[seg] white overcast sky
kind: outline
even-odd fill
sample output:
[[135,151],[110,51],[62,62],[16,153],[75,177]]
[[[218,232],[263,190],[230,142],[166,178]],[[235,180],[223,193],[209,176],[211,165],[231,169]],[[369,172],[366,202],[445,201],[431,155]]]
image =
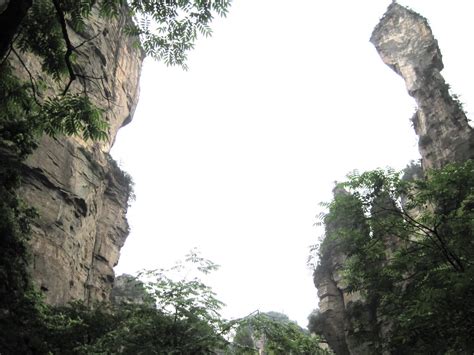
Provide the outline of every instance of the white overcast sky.
[[[141,97],[133,122],[119,132],[113,152],[120,165],[134,177],[136,198],[128,214],[131,232],[123,250],[116,273],[132,273],[143,268],[165,267],[180,259],[193,247],[198,247],[204,256],[222,266],[210,281],[219,298],[227,304],[224,315],[229,318],[241,317],[257,309],[283,312],[303,326],[307,324],[306,317],[318,304],[310,270],[306,266],[309,245],[314,244],[322,232],[313,226],[320,211],[319,202],[329,200],[335,180],[342,180],[348,171],[390,166],[402,169],[410,159],[418,159],[416,139],[409,121],[416,106],[405,90],[403,80],[384,65],[369,40],[371,32],[391,0],[330,1],[308,0],[235,0],[227,18],[213,21],[214,35],[209,39],[201,38],[189,58],[189,72],[145,59],[141,81]],[[473,69],[474,0],[407,0],[399,2],[416,10],[428,18],[442,51],[446,69],[442,73],[469,110],[474,110]]]

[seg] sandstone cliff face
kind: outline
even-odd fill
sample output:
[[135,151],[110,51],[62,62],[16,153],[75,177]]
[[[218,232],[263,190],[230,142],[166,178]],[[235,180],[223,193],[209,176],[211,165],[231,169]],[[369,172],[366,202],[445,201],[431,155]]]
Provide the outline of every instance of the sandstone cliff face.
[[[415,99],[418,107],[413,119],[414,129],[419,138],[419,150],[422,157],[422,169],[439,168],[449,162],[459,162],[474,158],[474,133],[460,105],[449,93],[449,88],[440,73],[443,68],[442,57],[436,41],[426,19],[418,14],[393,2],[372,34],[371,40],[384,62],[405,80],[408,93]],[[378,353],[377,344],[372,339],[383,338],[386,330],[390,328],[390,321],[377,319],[376,312],[358,294],[347,294],[340,272],[346,257],[334,246],[323,251],[320,263],[315,273],[315,285],[318,289],[320,317],[320,328],[331,348],[338,354],[365,354]],[[365,343],[356,343],[351,335],[361,331],[367,334]],[[391,238],[386,235],[387,254],[395,247]],[[351,319],[350,314],[354,315],[354,307],[358,307],[357,319]],[[326,236],[330,233],[330,229],[338,226],[326,226]]]
[[[117,264],[120,250],[128,234],[128,225],[125,217],[130,190],[129,180],[110,157],[109,152],[119,128],[130,121],[138,100],[138,85],[143,55],[142,51],[134,45],[134,40],[123,33],[126,23],[131,20],[125,9],[117,19],[102,19],[95,10],[82,33],[69,32],[73,44],[85,43],[81,46],[77,65],[88,76],[101,79],[88,81],[84,83],[94,104],[103,109],[110,126],[108,141],[99,143],[86,142],[78,138],[57,138],[43,137],[38,148],[24,165],[21,196],[39,212],[39,219],[34,223],[31,244],[33,258],[32,275],[35,282],[44,292],[47,303],[60,304],[76,299],[92,302],[108,299],[114,278],[113,267]],[[41,76],[39,62],[33,57],[27,57],[26,61],[30,70]],[[83,85],[77,81],[72,85],[72,91],[83,90]]]

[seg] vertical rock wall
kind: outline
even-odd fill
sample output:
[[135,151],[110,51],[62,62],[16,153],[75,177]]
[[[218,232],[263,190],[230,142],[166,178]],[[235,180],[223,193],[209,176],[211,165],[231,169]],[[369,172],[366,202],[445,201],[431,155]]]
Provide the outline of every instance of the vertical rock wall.
[[[60,304],[76,299],[92,302],[108,299],[114,278],[113,267],[117,264],[120,250],[128,234],[128,225],[125,217],[130,190],[128,178],[110,157],[109,152],[119,128],[131,120],[138,99],[139,89],[138,85],[143,53],[135,44],[135,40],[124,33],[127,22],[131,21],[126,8],[117,19],[102,19],[95,9],[83,32],[77,33],[69,29],[69,34],[73,45],[85,42],[79,49],[77,67],[88,76],[101,79],[85,81],[86,88],[94,104],[103,109],[110,126],[108,141],[96,143],[72,137],[42,138],[39,147],[24,165],[22,197],[38,210],[39,218],[34,224],[31,245],[33,259],[32,266],[33,279],[45,294],[46,301],[53,304]],[[41,76],[40,65],[35,57],[29,55],[25,60],[30,70]],[[72,91],[84,90],[79,81],[73,83]],[[52,83],[50,87],[60,89]]]

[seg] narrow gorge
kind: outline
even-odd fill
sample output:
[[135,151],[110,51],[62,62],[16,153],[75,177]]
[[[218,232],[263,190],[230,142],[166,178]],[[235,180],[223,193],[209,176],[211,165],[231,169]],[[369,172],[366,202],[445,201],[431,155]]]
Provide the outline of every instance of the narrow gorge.
[[[143,215],[155,225],[139,230],[143,238],[157,239],[149,251],[157,269],[116,276],[114,270],[130,231],[127,212],[134,195],[132,178],[110,154],[119,130],[132,121],[139,100],[142,69],[146,56],[187,70],[187,54],[199,36],[210,37],[213,17],[226,17],[232,1],[0,0],[0,277],[0,354],[263,354],[346,355],[423,353],[444,354],[470,354],[474,349],[474,308],[467,305],[474,294],[474,131],[460,101],[440,73],[444,67],[441,50],[426,18],[393,0],[371,34],[370,41],[384,64],[400,76],[417,107],[410,121],[418,138],[419,162],[410,162],[403,173],[388,168],[348,174],[347,181],[335,184],[332,200],[321,218],[324,234],[305,285],[318,294],[318,307],[309,315],[307,329],[282,312],[260,309],[226,319],[220,292],[231,283],[240,288],[231,294],[247,307],[272,282],[280,288],[269,297],[306,307],[295,283],[289,283],[285,273],[300,281],[289,266],[300,250],[295,245],[304,240],[296,226],[308,222],[297,209],[309,180],[310,164],[302,153],[312,152],[318,184],[324,180],[322,173],[356,142],[336,131],[362,128],[355,113],[348,124],[346,111],[333,112],[350,88],[333,101],[326,98],[347,82],[344,59],[331,69],[333,57],[317,63],[317,77],[326,69],[333,85],[309,83],[304,95],[296,93],[299,108],[280,105],[300,85],[293,67],[279,79],[262,53],[274,41],[281,52],[284,37],[263,43],[271,30],[255,35],[254,62],[258,75],[237,73],[244,83],[235,93],[228,88],[237,85],[226,73],[227,62],[212,73],[189,75],[198,85],[165,86],[179,100],[177,105],[189,106],[194,126],[177,116],[178,126],[161,126],[173,143],[158,151],[156,129],[145,140],[148,156],[139,156],[154,187],[164,185],[172,199],[158,209],[156,196]],[[216,293],[205,283],[219,266],[192,249],[183,261],[167,269],[156,251],[189,240],[199,244],[209,232],[219,235],[206,241],[225,261],[238,263],[234,277],[215,278],[223,285]],[[342,39],[314,25],[312,37],[321,36],[316,57],[325,57]],[[167,100],[153,90],[154,106],[146,119],[153,119]],[[294,65],[304,67],[300,45],[283,49],[298,60]],[[288,204],[265,220],[262,206]],[[346,100],[350,110],[367,109],[368,101]],[[270,99],[260,97],[264,82],[277,88]],[[169,220],[173,230],[168,234],[156,230],[156,224]],[[205,121],[206,109],[222,100],[216,115]],[[188,218],[200,208],[209,210],[204,220]],[[192,190],[201,190],[198,198],[177,198]],[[156,155],[169,157],[168,170],[159,164]],[[290,240],[283,250],[271,247],[285,238]],[[219,77],[211,90],[203,84],[213,76]],[[216,141],[201,132],[218,129]],[[265,254],[272,254],[282,268],[274,267]],[[308,140],[324,140],[317,152]],[[255,160],[249,161],[242,147],[248,147]],[[274,105],[283,115],[277,117],[267,106]],[[169,185],[172,180],[181,180],[175,191]],[[241,204],[237,210],[228,209],[226,203]],[[256,194],[269,205],[255,203]],[[219,198],[208,198],[215,187]],[[313,132],[307,122],[318,121]],[[157,174],[169,175],[167,180],[158,180]],[[330,25],[344,28],[333,18]],[[326,106],[327,112],[317,110],[315,106]],[[352,38],[345,38],[348,52]],[[198,99],[186,101],[188,93]],[[176,227],[188,223],[189,230]],[[259,259],[251,270],[251,259]],[[199,160],[206,153],[211,160]],[[257,121],[259,115],[270,119]]]

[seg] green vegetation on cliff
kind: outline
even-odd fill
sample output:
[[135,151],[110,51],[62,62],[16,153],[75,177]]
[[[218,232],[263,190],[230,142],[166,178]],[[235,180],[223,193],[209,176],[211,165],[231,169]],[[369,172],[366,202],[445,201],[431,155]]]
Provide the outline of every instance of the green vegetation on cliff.
[[[322,273],[325,268],[331,267],[330,253],[342,254],[345,260],[342,271],[345,293],[361,292],[361,299],[346,306],[348,325],[360,342],[374,342],[375,353],[387,350],[393,353],[460,353],[471,352],[474,348],[474,308],[468,302],[474,295],[474,162],[470,160],[462,164],[450,164],[441,169],[428,171],[424,178],[415,178],[398,172],[377,170],[359,174],[351,174],[348,181],[340,184],[334,199],[329,205],[329,212],[324,218],[327,233],[320,249],[320,262],[314,273]],[[324,314],[318,317],[324,324]]]

